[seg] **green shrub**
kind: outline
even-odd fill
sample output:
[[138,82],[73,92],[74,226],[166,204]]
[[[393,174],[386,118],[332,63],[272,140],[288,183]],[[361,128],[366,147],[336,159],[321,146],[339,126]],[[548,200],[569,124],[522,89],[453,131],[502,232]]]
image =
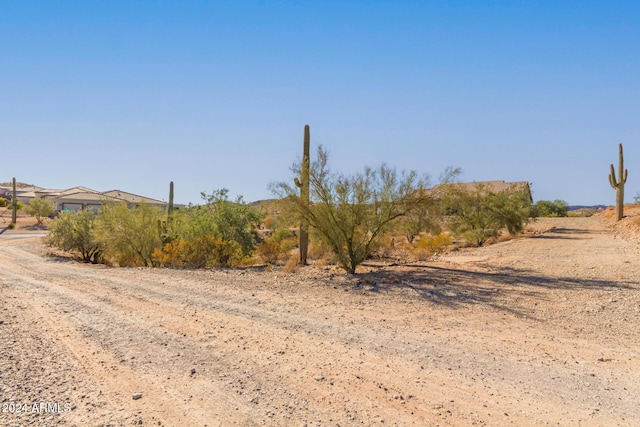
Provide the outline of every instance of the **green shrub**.
[[92,210],[82,210],[77,212],[72,212],[68,211],[62,212],[58,218],[54,219],[49,227],[48,240],[49,245],[66,251],[77,252],[85,262],[90,262],[95,263],[100,262],[101,257],[102,247],[94,237],[93,232],[96,216]]
[[104,203],[95,221],[94,234],[96,242],[104,248],[104,256],[121,266],[153,266],[153,254],[156,249],[162,247],[160,232],[158,225],[164,217],[164,213],[159,209],[143,203],[138,207],[129,208],[126,203]]
[[533,208],[535,217],[564,217],[568,216],[568,205],[565,201],[561,200],[548,201],[546,200],[541,200],[536,202]]
[[427,251],[431,253],[443,253],[452,243],[452,239],[448,234],[444,233],[440,233],[436,235],[423,235],[413,246],[417,249],[422,249]]
[[234,265],[242,259],[242,250],[236,242],[225,241],[219,237],[211,236],[203,236],[190,241],[186,241],[182,239],[178,238],[160,248],[155,249],[153,255],[153,259],[156,265],[173,268],[193,268],[216,267],[229,267]]
[[216,231],[215,235],[220,237],[224,241],[231,242],[235,242],[240,246],[243,256],[247,256],[251,254],[255,247],[257,240],[257,229],[262,220],[263,215],[256,209],[244,202],[241,195],[233,202],[228,199],[228,189],[215,190],[212,195],[202,194],[203,198],[208,202],[207,206],[211,212]]
[[513,188],[496,193],[491,191],[485,185],[478,183],[472,190],[454,186],[448,188],[443,199],[445,210],[448,215],[447,226],[455,235],[460,236],[468,242],[480,246],[490,239],[498,237],[502,229],[507,229],[511,235],[520,232],[533,216],[533,212],[527,192]]
[[419,239],[414,241],[408,245],[409,253],[415,258],[419,260],[426,260],[435,254],[443,253],[452,243],[451,237],[445,233],[440,233],[436,235],[428,234],[421,235]]
[[37,198],[30,201],[30,202],[24,209],[26,213],[36,218],[37,225],[42,225],[45,218],[54,213],[55,207],[53,202],[49,200],[40,198]]
[[288,228],[283,228],[278,230],[273,234],[259,243],[256,249],[257,254],[266,264],[278,264],[286,255],[297,247],[298,241],[293,234]]
[[282,248],[279,242],[272,238],[268,238],[259,243],[256,250],[257,255],[266,263],[272,265],[277,264],[279,260],[283,257],[285,253]]

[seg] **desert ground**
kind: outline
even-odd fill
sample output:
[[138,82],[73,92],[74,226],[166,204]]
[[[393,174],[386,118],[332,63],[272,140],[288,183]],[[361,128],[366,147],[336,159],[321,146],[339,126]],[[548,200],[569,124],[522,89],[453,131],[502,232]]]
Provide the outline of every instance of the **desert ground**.
[[588,218],[539,219],[524,237],[480,248],[460,249],[421,263],[365,265],[356,277],[330,267],[306,267],[295,273],[257,268],[190,271],[138,268],[114,268],[79,263],[51,252],[25,217],[19,229],[0,233],[0,426],[12,426],[506,426],[640,426],[640,250],[638,210],[629,208],[624,220],[616,224],[610,211]]

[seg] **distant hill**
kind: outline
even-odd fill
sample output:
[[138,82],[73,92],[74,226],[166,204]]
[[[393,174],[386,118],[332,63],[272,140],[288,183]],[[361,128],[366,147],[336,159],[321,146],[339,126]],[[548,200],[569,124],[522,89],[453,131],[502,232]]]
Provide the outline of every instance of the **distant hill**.
[[606,209],[609,206],[603,205],[584,206],[582,205],[575,205],[573,206],[569,206],[568,213],[571,216],[583,216],[588,217]]
[[602,210],[606,209],[609,205],[599,205],[587,206],[579,205],[575,205],[573,206],[569,206],[569,211],[580,210]]
[[[20,182],[16,182],[16,187],[19,188],[33,187],[34,185]],[[0,183],[0,187],[12,187],[14,183],[10,182],[6,182],[4,183]]]

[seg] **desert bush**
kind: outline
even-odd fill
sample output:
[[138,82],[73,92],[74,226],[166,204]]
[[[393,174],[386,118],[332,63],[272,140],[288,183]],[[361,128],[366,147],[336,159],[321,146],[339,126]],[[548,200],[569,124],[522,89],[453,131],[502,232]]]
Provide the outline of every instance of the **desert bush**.
[[451,237],[445,233],[440,233],[435,235],[431,234],[422,234],[418,240],[414,240],[411,244],[408,245],[408,250],[412,258],[419,260],[426,260],[435,254],[443,253],[452,243]]
[[[354,274],[357,267],[370,255],[377,245],[379,236],[389,229],[393,222],[421,204],[426,198],[426,192],[418,190],[426,187],[425,179],[420,180],[416,172],[399,174],[393,169],[383,164],[375,169],[366,167],[364,172],[351,175],[333,174],[328,167],[328,154],[322,147],[318,147],[316,158],[310,169],[310,190],[311,204],[306,204],[299,195],[297,188],[286,182],[277,183],[273,187],[274,192],[290,202],[289,208],[301,219],[307,222],[327,244],[335,255],[341,267],[349,273]],[[295,164],[292,169],[296,177],[300,175],[301,164]]]
[[263,220],[262,222],[262,226],[267,230],[273,230],[275,225],[276,225],[276,218],[272,215],[266,215]]
[[293,236],[290,236],[280,241],[280,245],[284,253],[287,254],[298,248],[299,243],[297,238]]
[[290,274],[296,273],[299,271],[300,267],[299,261],[297,255],[290,255],[287,260],[284,266],[283,270],[287,273],[292,273]]
[[[394,232],[405,237],[409,243],[412,243],[417,236],[424,232],[434,234],[438,234],[443,230],[440,223],[442,218],[441,205],[435,200],[426,199],[424,203],[418,206],[399,219],[393,228]],[[451,172],[457,174],[457,170]]]
[[94,237],[93,231],[96,218],[96,214],[91,210],[82,210],[77,212],[72,212],[68,211],[62,212],[58,218],[54,219],[49,227],[48,236],[48,244],[53,247],[72,252],[77,252],[85,262],[99,263],[101,259],[102,246]]
[[488,239],[498,235],[501,226],[494,214],[492,207],[492,201],[494,194],[487,189],[484,185],[478,183],[473,190],[468,190],[455,186],[448,187],[443,198],[443,203],[446,208],[448,214],[447,226],[454,233],[469,242],[480,246]]
[[52,201],[45,199],[40,198],[36,198],[31,200],[29,204],[25,206],[24,211],[28,214],[35,217],[37,225],[42,225],[45,218],[54,213],[55,207]]
[[262,220],[263,214],[256,209],[245,203],[241,195],[233,202],[228,199],[228,189],[215,190],[210,196],[202,192],[202,196],[207,202],[204,210],[206,219],[210,220],[210,226],[214,228],[212,234],[227,242],[235,242],[240,246],[243,256],[248,256],[253,252],[258,238],[257,229]]
[[514,235],[523,231],[525,227],[535,215],[535,211],[532,205],[528,191],[518,189],[514,187],[494,194],[490,199],[492,212],[501,228],[506,228],[510,235]]
[[372,253],[373,256],[381,258],[391,258],[394,256],[396,248],[396,241],[395,236],[391,233],[385,233],[379,237]]
[[316,236],[316,233],[314,229],[311,229],[311,236],[309,245],[308,250],[308,258],[315,261],[315,264],[324,265],[337,263],[337,260],[330,246],[326,242],[326,241],[319,236]]
[[166,244],[161,248],[156,248],[153,253],[153,260],[156,265],[172,268],[193,268],[216,267],[228,267],[242,259],[242,250],[236,242],[224,241],[222,238],[213,236],[202,236],[190,241],[188,241],[178,238]]
[[0,198],[0,207],[6,207],[8,204],[7,200],[5,198],[1,197]]
[[565,201],[561,200],[547,201],[549,200],[539,200],[534,204],[533,209],[533,215],[536,217],[564,217],[568,216],[568,205]]
[[256,250],[257,255],[267,264],[277,264],[279,260],[283,257],[284,253],[281,246],[279,242],[272,238],[268,238],[259,243]]
[[105,203],[101,208],[95,222],[94,231],[95,240],[104,248],[104,256],[121,266],[146,266],[150,267],[154,265],[153,254],[156,249],[162,247],[162,242],[158,225],[165,218],[162,210],[143,203],[139,207],[129,208],[126,203]]
[[442,200],[443,206],[447,214],[447,227],[456,235],[461,237],[471,244],[481,246],[490,239],[494,239],[498,237],[502,229],[507,229],[510,234],[521,232],[534,214],[528,194],[524,191],[513,188],[496,193],[491,191],[484,185],[479,183],[472,189],[465,189],[461,187],[452,185],[447,187]]
[[271,237],[274,240],[278,242],[282,242],[284,240],[291,238],[295,238],[294,233],[288,228],[281,228],[276,230],[275,231]]
[[258,256],[267,264],[276,264],[283,258],[287,256],[291,251],[297,247],[298,241],[289,229],[284,228],[275,231],[273,234],[258,244],[256,251]]
[[439,254],[444,252],[452,243],[451,236],[445,233],[440,233],[436,235],[422,235],[418,241],[413,244],[413,248],[420,250],[425,250],[432,254],[436,253]]
[[257,229],[262,220],[262,214],[256,209],[243,202],[241,195],[233,202],[227,199],[228,189],[215,190],[210,196],[202,192],[202,198],[206,201],[205,205],[188,206],[175,212],[168,226],[168,234],[172,237],[153,252],[153,262],[164,266],[176,268],[225,267],[236,265],[250,256],[254,249],[258,238]]

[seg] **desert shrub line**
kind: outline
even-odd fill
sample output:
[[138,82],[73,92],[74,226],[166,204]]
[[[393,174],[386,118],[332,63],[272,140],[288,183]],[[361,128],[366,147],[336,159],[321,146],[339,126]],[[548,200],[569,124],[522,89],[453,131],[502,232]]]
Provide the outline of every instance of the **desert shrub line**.
[[539,200],[534,204],[533,209],[535,217],[564,217],[568,216],[568,212],[569,206],[565,201],[561,200],[547,201],[549,200]]

